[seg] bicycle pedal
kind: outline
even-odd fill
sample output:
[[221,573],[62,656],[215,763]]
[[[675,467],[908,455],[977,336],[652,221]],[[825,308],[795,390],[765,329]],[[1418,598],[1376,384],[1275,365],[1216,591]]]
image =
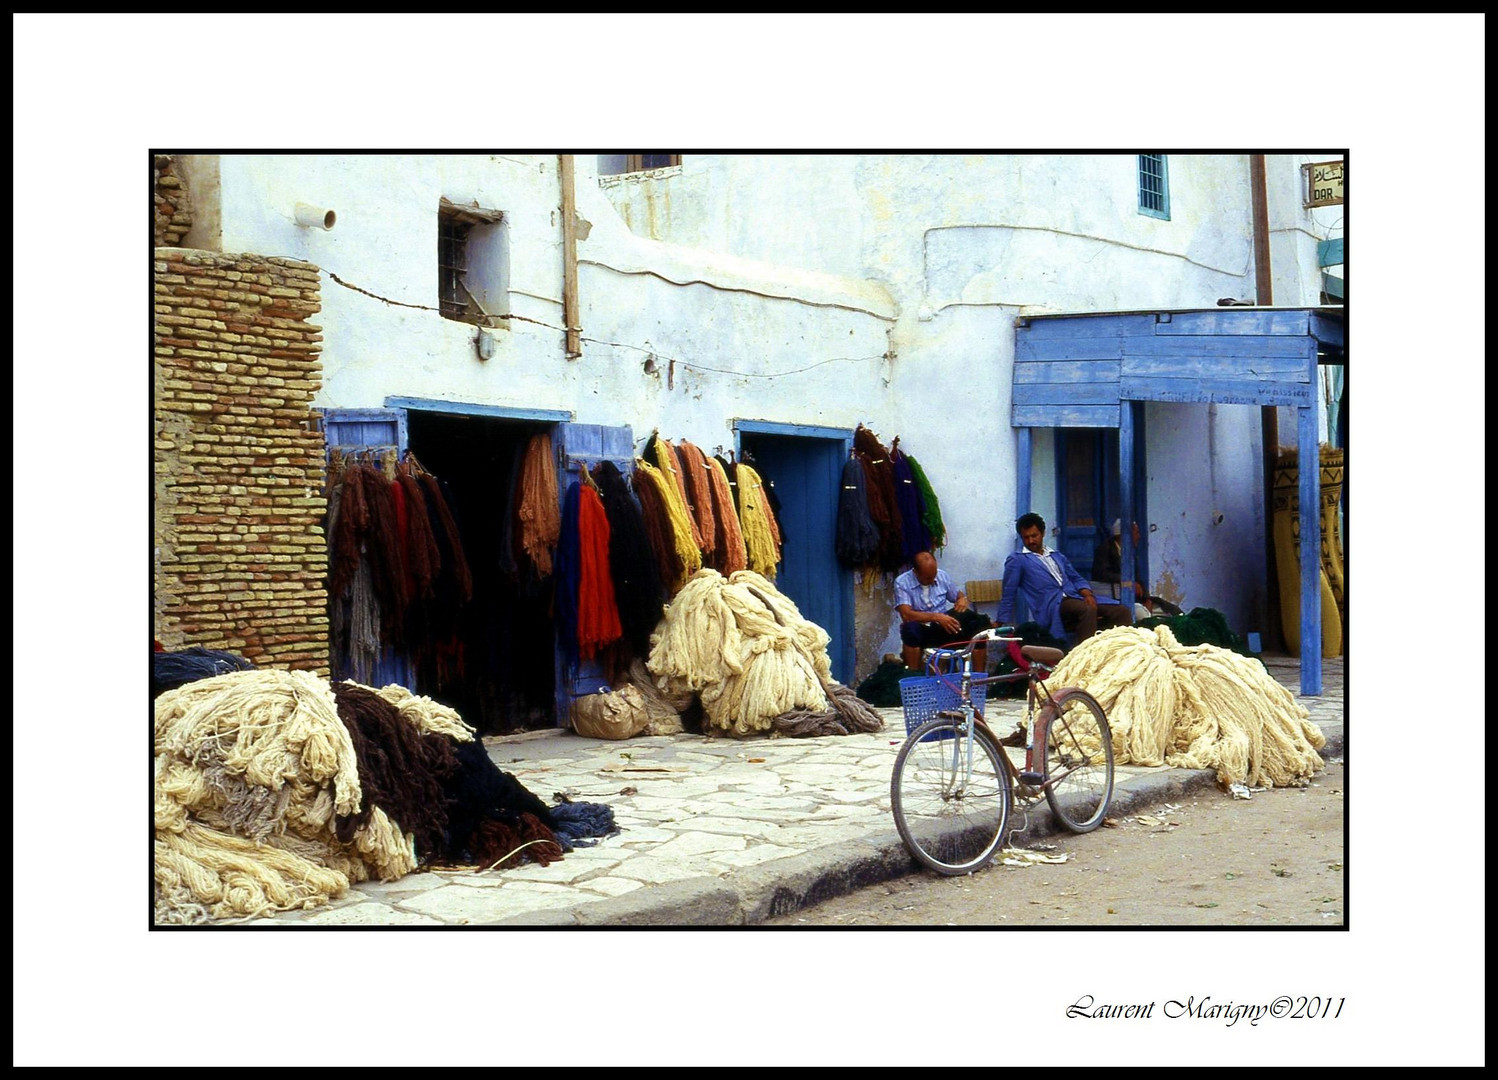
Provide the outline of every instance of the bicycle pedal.
[[1037,786],[1043,784],[1044,780],[1044,774],[1038,772],[1028,771],[1022,771],[1018,774],[1020,780],[1027,785]]

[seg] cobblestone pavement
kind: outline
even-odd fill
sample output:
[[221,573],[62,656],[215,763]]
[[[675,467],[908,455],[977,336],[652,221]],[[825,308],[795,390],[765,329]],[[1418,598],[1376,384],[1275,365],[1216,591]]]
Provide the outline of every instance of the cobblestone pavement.
[[[690,734],[615,742],[582,738],[569,732],[545,731],[484,740],[491,758],[549,804],[561,796],[610,805],[621,831],[590,847],[577,849],[547,867],[533,864],[507,870],[476,868],[423,871],[389,883],[363,882],[331,905],[254,921],[255,925],[359,926],[586,925],[737,925],[750,923],[916,868],[896,834],[890,811],[889,785],[893,764],[905,733],[900,709],[885,709],[883,732],[839,737],[734,740]],[[1117,812],[1143,807],[1216,782],[1206,771],[1118,766],[1113,806]],[[1341,755],[1343,727],[1343,664],[1325,661],[1323,696],[1300,699],[1330,740],[1324,755]],[[988,721],[1002,735],[1024,712],[1020,699],[990,701]],[[1270,658],[1265,661],[1278,680],[1298,694],[1299,664],[1291,658]],[[1049,811],[1041,804],[1019,842],[1052,831]]]

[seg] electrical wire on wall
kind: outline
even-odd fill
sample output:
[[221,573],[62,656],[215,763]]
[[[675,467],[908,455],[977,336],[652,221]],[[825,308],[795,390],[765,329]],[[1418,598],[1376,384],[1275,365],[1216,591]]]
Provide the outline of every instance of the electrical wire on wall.
[[[583,335],[581,341],[603,346],[628,349],[644,354],[653,360],[665,361],[671,365],[693,371],[725,374],[738,377],[767,379],[806,372],[832,363],[882,361],[890,358],[888,354],[831,357],[800,367],[773,372],[756,372],[717,367],[674,357],[654,348],[594,338]],[[322,269],[334,282],[350,290],[378,300],[389,305],[424,311],[440,312],[437,307],[394,300],[345,281],[332,271]],[[513,314],[493,318],[522,322],[566,334],[566,328],[540,320]]]

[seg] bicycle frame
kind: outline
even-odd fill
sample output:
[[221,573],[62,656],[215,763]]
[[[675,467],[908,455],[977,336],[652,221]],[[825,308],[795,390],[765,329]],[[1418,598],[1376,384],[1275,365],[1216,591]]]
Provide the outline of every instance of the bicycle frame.
[[[958,692],[963,718],[964,737],[960,749],[953,739],[952,781],[955,787],[947,794],[955,794],[963,790],[971,777],[973,761],[973,739],[977,722],[984,722],[971,702],[971,686],[1027,681],[1026,723],[1030,733],[1026,747],[1024,770],[1017,770],[1007,754],[1001,755],[1011,778],[1017,785],[1045,787],[1036,766],[1044,761],[1044,749],[1057,703],[1044,680],[1052,669],[1021,655],[1022,638],[1001,636],[993,631],[982,631],[961,648],[949,647],[927,650],[927,671]],[[972,652],[976,646],[990,641],[1004,642],[1017,668],[1015,672],[999,675],[974,677],[971,667]],[[948,673],[937,671],[935,665],[944,658],[962,659],[962,671],[955,687]],[[1053,784],[1068,775],[1064,773],[1049,781]],[[1045,699],[1037,717],[1037,707],[1042,695]]]
[[[956,693],[958,708],[940,709],[930,716],[928,686],[917,687],[919,696],[906,702],[908,727],[914,710],[927,709],[896,756],[891,782],[891,806],[902,840],[918,861],[941,874],[970,873],[987,864],[1007,834],[1009,814],[1016,801],[1027,807],[1044,797],[1057,821],[1074,833],[1089,832],[1103,824],[1114,782],[1112,741],[1102,707],[1080,687],[1059,687],[1054,691],[1045,683],[1060,655],[1056,650],[1022,646],[1010,626],[977,634],[971,641],[925,652],[925,668],[937,683]],[[1030,728],[1022,770],[994,734],[974,702],[973,686],[1022,681],[1027,683],[1025,721]],[[1005,641],[1018,670],[1002,675],[974,675],[974,649],[989,641]]]

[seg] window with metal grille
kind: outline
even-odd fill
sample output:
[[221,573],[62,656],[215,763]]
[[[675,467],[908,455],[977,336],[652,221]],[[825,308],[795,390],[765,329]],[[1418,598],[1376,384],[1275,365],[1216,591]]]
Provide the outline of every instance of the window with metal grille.
[[444,318],[493,327],[507,327],[509,260],[508,225],[502,212],[471,206],[460,206],[443,199],[439,206],[438,263],[439,279],[439,308]]
[[618,175],[681,165],[681,154],[614,154],[598,156],[598,176]]
[[1139,189],[1138,205],[1140,213],[1166,220],[1170,219],[1167,164],[1165,154],[1139,154],[1138,159]]

